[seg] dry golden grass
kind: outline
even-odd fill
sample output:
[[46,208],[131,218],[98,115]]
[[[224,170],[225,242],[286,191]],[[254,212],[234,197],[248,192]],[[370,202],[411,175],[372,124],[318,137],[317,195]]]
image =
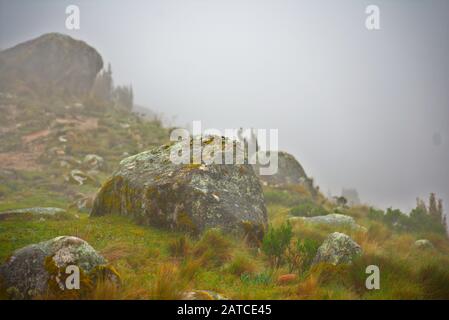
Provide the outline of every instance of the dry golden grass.
[[151,299],[160,300],[174,300],[181,299],[183,293],[187,287],[187,282],[181,277],[178,266],[172,263],[162,263],[157,270],[154,281],[151,286],[150,291]]

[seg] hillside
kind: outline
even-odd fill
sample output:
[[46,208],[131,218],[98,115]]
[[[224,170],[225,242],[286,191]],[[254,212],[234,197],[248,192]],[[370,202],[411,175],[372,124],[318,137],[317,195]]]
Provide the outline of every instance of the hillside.
[[[175,145],[168,142],[169,130],[153,117],[141,116],[118,102],[116,88],[106,88],[106,94],[98,94],[99,78],[107,76],[101,57],[91,46],[61,35],[50,34],[0,52],[0,238],[0,262],[10,261],[20,248],[64,235],[83,239],[108,261],[108,269],[120,276],[120,285],[99,281],[89,290],[69,295],[48,285],[54,292],[20,294],[3,279],[0,283],[0,298],[69,299],[77,298],[100,299],[214,299],[226,297],[233,299],[449,299],[449,242],[440,221],[443,207],[434,207],[435,199],[426,204],[421,201],[409,216],[391,208],[385,212],[366,205],[349,205],[341,199],[335,200],[324,197],[296,159],[285,153],[280,176],[260,181],[249,165],[236,168],[199,165],[175,166],[169,163],[167,153]],[[366,269],[370,264],[380,268],[380,289],[370,290],[365,287]],[[61,68],[66,71],[57,77]],[[35,208],[59,208],[45,210]]]

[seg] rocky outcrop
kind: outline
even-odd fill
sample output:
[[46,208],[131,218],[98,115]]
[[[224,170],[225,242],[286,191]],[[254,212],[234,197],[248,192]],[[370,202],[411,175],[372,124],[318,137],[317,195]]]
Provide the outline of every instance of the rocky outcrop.
[[[23,299],[38,298],[44,295],[50,294],[56,296],[64,297],[65,293],[69,297],[79,294],[85,293],[93,289],[93,285],[97,279],[101,278],[112,281],[117,284],[120,280],[119,276],[113,268],[106,265],[106,260],[101,256],[86,242],[80,238],[67,236],[62,236],[47,241],[25,247],[14,252],[12,256],[0,267],[0,274],[1,288],[11,299]],[[66,267],[71,265],[79,267],[80,273],[80,286],[79,290],[67,290],[65,282],[67,276]]]
[[315,192],[313,185],[313,181],[309,178],[307,176],[304,169],[294,156],[286,152],[278,151],[278,169],[276,174],[270,175],[259,175],[261,165],[258,163],[253,166],[254,170],[261,180],[264,185],[276,187],[280,187],[295,184],[303,185],[310,191],[314,194]]
[[326,225],[338,227],[345,226],[355,230],[366,231],[365,227],[361,226],[355,222],[354,218],[346,215],[338,214],[330,214],[326,215],[311,217],[292,217],[288,219],[291,221],[303,221],[307,223],[319,225]]
[[[220,228],[229,232],[242,231],[248,234],[251,238],[260,239],[267,224],[267,215],[261,185],[251,166],[247,164],[236,165],[224,164],[206,164],[203,157],[203,164],[175,164],[170,159],[171,152],[179,150],[181,142],[169,144],[127,158],[121,161],[119,168],[114,174],[102,187],[97,195],[90,216],[100,216],[110,214],[115,214],[131,216],[140,224],[197,233],[209,228]],[[203,147],[212,143],[207,139],[202,139]],[[231,151],[226,147],[221,150],[220,155]]]
[[343,264],[348,264],[352,263],[353,259],[358,256],[362,254],[362,248],[348,236],[342,233],[336,232],[330,234],[323,243],[318,249],[317,253],[313,261],[314,264],[321,263],[329,263],[334,265]]
[[49,33],[0,52],[0,92],[8,92],[23,95],[46,97],[54,95],[62,95],[77,98],[81,98],[90,92],[98,72],[103,68],[103,62],[101,56],[96,50],[82,41],[76,40],[66,35],[55,33]]

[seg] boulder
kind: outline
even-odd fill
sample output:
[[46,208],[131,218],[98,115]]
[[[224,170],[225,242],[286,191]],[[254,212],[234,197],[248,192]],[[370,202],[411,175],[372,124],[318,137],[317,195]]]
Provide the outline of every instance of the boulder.
[[43,97],[54,94],[62,94],[76,98],[83,98],[90,92],[98,72],[103,68],[103,62],[101,56],[96,50],[82,41],[76,40],[66,35],[55,33],[48,33],[0,52],[0,88],[8,92]]
[[355,222],[354,218],[346,215],[338,214],[330,214],[326,215],[310,217],[290,217],[289,220],[292,221],[303,221],[307,223],[319,225],[326,225],[339,227],[342,226],[346,226],[350,228],[355,230],[366,231],[365,227],[361,226]]
[[60,208],[46,207],[32,207],[34,208],[17,209],[0,212],[0,220],[16,216],[29,215],[40,218],[43,217],[51,217],[64,214],[66,213],[66,210]]
[[[267,224],[267,215],[261,185],[251,166],[247,164],[205,164],[205,155],[202,164],[175,164],[170,159],[171,152],[179,150],[181,141],[169,145],[165,145],[127,158],[121,161],[118,169],[108,181],[102,186],[95,199],[91,216],[100,216],[110,214],[124,215],[133,217],[137,223],[175,230],[181,230],[194,233],[199,233],[206,229],[218,227],[229,232],[242,231],[251,237],[262,238]],[[222,149],[220,154],[231,151],[226,147]],[[209,140],[202,139],[203,146],[209,144]]]
[[[116,284],[119,284],[120,278],[116,271],[111,267],[106,265],[106,260],[100,255],[85,241],[77,237],[65,236],[61,236],[53,239],[36,244],[30,245],[15,251],[12,255],[0,268],[0,280],[2,285],[2,289],[13,299],[24,299],[37,298],[49,294],[61,297],[73,297],[73,295],[86,293],[93,289],[93,283],[100,278],[111,281]],[[70,290],[66,288],[65,281],[68,275],[66,272],[66,267],[71,265],[77,266],[80,271],[80,290]]]
[[317,253],[313,261],[313,264],[322,263],[329,263],[334,265],[343,264],[348,264],[352,263],[353,259],[358,256],[362,254],[362,248],[348,236],[342,233],[334,232],[328,236],[321,246],[318,248]]
[[278,151],[278,169],[276,174],[270,175],[260,175],[260,169],[261,165],[258,163],[253,165],[255,173],[259,175],[259,177],[264,185],[274,187],[282,187],[290,185],[302,185],[314,195],[317,192],[313,186],[313,180],[308,177],[305,171],[301,165],[294,156],[286,152]]

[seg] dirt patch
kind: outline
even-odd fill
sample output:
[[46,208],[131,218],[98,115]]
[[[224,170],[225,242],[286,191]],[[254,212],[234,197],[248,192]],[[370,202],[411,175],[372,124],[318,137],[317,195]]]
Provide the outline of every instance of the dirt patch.
[[54,121],[59,124],[73,124],[75,128],[81,131],[90,130],[94,130],[98,128],[98,118],[90,117],[83,118],[79,117],[81,118],[68,119],[62,118],[58,118]]
[[39,153],[33,152],[10,152],[8,153],[0,153],[0,168],[5,169],[10,169],[30,171],[39,171],[43,168],[37,163],[38,156],[39,158]]
[[47,137],[50,133],[50,130],[48,129],[44,129],[46,130],[42,130],[23,136],[22,138],[22,142],[26,144],[30,143],[41,138]]

